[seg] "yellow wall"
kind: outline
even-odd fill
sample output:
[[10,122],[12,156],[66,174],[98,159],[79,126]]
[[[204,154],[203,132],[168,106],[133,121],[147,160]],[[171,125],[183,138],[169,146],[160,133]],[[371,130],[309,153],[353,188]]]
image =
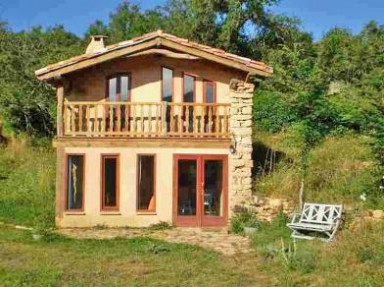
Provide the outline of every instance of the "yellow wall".
[[[75,153],[85,153],[85,182],[84,207],[84,214],[77,214],[69,212],[65,212],[57,215],[56,221],[58,226],[63,227],[86,227],[98,225],[117,226],[145,226],[162,221],[172,222],[173,194],[173,154],[212,154],[229,155],[229,149],[186,148],[119,148],[100,148],[68,147],[64,149],[66,154]],[[137,165],[137,154],[156,154],[156,214],[141,214],[136,211],[137,201],[136,195]],[[102,154],[120,154],[120,207],[119,214],[113,213],[100,213],[100,193],[101,186],[100,182],[101,166],[100,160]]]
[[156,102],[161,100],[161,67],[163,66],[174,69],[174,102],[181,102],[183,91],[183,72],[196,75],[196,102],[203,102],[203,79],[216,82],[217,92],[217,102],[222,103],[229,103],[229,83],[232,78],[245,79],[246,75],[242,72],[226,68],[217,64],[203,60],[184,60],[169,58],[162,56],[148,55],[150,56],[140,56],[129,58],[122,58],[98,65],[88,69],[79,71],[67,76],[71,81],[70,89],[66,91],[67,100],[102,101],[105,99],[106,91],[106,77],[116,73],[130,73],[132,82],[131,87],[131,98],[133,102]]

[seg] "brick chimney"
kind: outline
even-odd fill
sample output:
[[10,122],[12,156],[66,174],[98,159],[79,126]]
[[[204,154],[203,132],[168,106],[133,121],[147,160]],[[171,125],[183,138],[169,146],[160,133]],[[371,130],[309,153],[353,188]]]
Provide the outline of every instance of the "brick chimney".
[[103,51],[105,48],[105,38],[107,38],[106,36],[100,35],[92,35],[91,37],[91,41],[87,47],[86,52],[86,54],[95,53]]

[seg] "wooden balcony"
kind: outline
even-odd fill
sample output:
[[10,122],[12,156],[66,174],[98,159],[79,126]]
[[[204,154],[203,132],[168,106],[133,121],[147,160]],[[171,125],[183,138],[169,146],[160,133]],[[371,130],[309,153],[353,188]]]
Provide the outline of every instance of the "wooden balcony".
[[71,137],[156,137],[223,138],[229,138],[230,134],[229,129],[229,116],[230,104],[180,103],[157,102],[149,103],[123,102],[73,102],[65,101],[63,104],[63,113],[62,122],[59,121],[58,136]]

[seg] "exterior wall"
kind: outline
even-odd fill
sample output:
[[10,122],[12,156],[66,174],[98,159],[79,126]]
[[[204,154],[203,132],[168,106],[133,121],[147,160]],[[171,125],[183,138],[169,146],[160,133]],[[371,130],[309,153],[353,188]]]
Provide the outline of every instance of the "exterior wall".
[[151,55],[149,56],[141,56],[129,58],[122,58],[71,74],[67,76],[71,83],[66,92],[66,98],[71,101],[105,101],[106,91],[106,78],[117,73],[129,73],[131,76],[131,102],[156,102],[161,101],[161,68],[166,67],[174,70],[174,102],[181,102],[183,93],[183,72],[196,77],[196,84],[195,88],[196,98],[196,102],[203,102],[203,80],[215,81],[216,85],[217,103],[229,103],[229,83],[232,78],[237,78],[244,79],[246,75],[242,72],[225,68],[216,64],[208,62],[204,60],[183,60]]
[[[90,144],[99,140],[89,138],[89,146],[76,146],[75,142],[57,147],[57,211],[56,222],[59,227],[87,227],[102,224],[109,226],[145,226],[162,221],[172,222],[173,198],[173,154],[213,154],[228,155],[228,192],[229,218],[235,206],[250,203],[252,198],[251,172],[252,166],[252,106],[253,86],[236,79],[242,79],[246,77],[245,73],[230,69],[202,60],[184,60],[174,59],[158,56],[141,56],[130,58],[122,58],[65,76],[70,81],[65,90],[65,99],[72,101],[105,101],[106,91],[106,78],[117,73],[131,73],[131,102],[161,102],[161,70],[163,66],[174,70],[174,102],[181,102],[183,93],[183,72],[196,77],[195,93],[197,102],[203,102],[203,79],[216,82],[216,98],[218,103],[231,103],[231,119],[230,126],[233,137],[231,142],[235,150],[231,155],[229,148],[212,148],[202,147],[196,148],[174,145],[160,145],[153,148],[135,147],[121,147],[117,144],[111,144],[116,141],[112,138],[104,142],[106,147]],[[65,196],[64,168],[67,153],[85,153],[85,182],[84,213],[64,212]],[[120,209],[118,213],[100,213],[101,171],[101,154],[120,154]],[[137,198],[137,157],[139,153],[148,154],[156,154],[156,213],[140,213],[136,212]],[[216,142],[225,141],[217,137]],[[151,138],[145,139],[150,142]]]
[[234,152],[232,152],[230,157],[229,172],[231,179],[231,183],[229,197],[229,207],[231,212],[237,206],[244,206],[248,207],[252,202],[252,169],[253,165],[252,154],[252,141],[252,110],[254,85],[238,80],[232,80],[230,84],[231,110],[230,128],[233,135],[232,144]]
[[[94,147],[69,147],[63,148],[61,147],[57,149],[58,155],[58,173],[65,164],[65,154],[74,154],[81,153],[85,154],[85,177],[84,212],[68,212],[64,211],[65,203],[65,186],[64,182],[65,178],[64,173],[58,177],[57,197],[57,211],[56,222],[59,227],[88,227],[97,225],[118,226],[145,226],[162,221],[172,222],[173,198],[173,154],[212,154],[229,155],[229,148],[212,149],[200,148],[141,148],[119,147],[110,148]],[[100,212],[101,172],[101,154],[120,154],[120,208],[119,212]],[[156,154],[156,213],[147,213],[137,212],[137,154]]]

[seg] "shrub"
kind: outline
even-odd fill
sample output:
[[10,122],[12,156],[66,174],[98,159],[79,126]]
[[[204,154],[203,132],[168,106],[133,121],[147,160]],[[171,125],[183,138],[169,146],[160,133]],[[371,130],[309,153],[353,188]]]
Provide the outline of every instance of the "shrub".
[[259,228],[260,226],[260,221],[257,219],[256,212],[248,208],[244,207],[236,207],[236,208],[230,220],[230,231],[236,234],[243,234],[244,232],[244,227],[250,227]]

